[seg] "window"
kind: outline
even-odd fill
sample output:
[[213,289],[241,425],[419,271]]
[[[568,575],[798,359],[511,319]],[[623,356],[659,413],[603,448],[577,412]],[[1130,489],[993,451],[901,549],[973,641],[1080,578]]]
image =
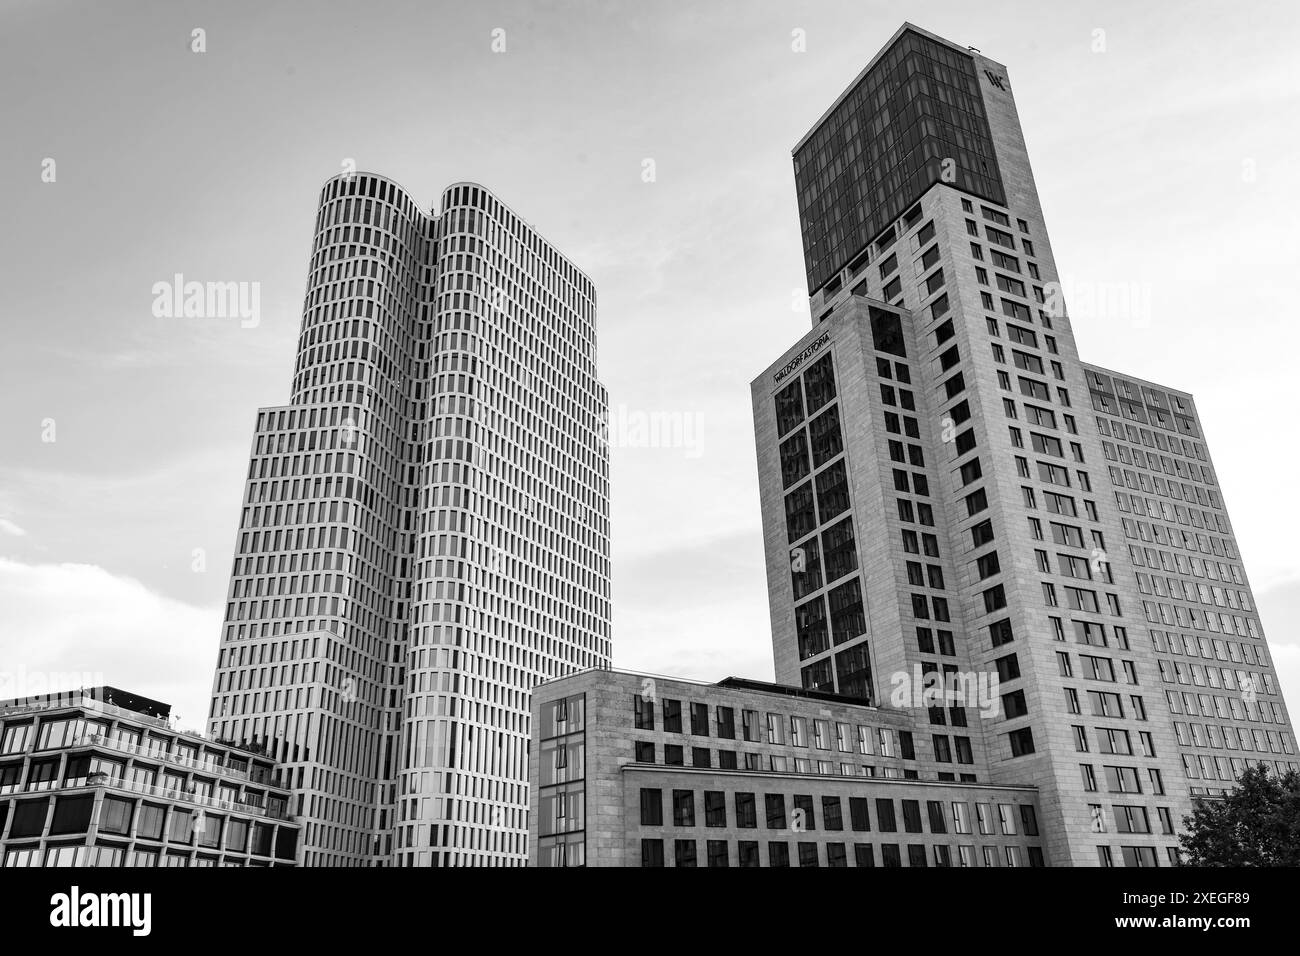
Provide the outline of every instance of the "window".
[[880,832],[892,833],[897,831],[897,827],[893,799],[876,798],[876,814],[877,826]]
[[718,706],[716,710],[716,732],[718,737],[725,739],[735,739],[735,713],[732,707]]
[[688,790],[674,790],[672,794],[672,826],[695,826],[695,792]]
[[836,397],[834,373],[830,354],[813,364],[804,375],[804,380],[807,397],[807,413],[811,414]]
[[919,801],[905,799],[901,801],[902,807],[905,833],[922,833],[922,821]]
[[856,832],[867,832],[871,830],[867,798],[859,797],[849,797],[850,817],[851,829]]
[[909,731],[898,731],[900,755],[903,760],[916,760],[915,756],[912,733]]
[[1121,851],[1125,867],[1154,867],[1158,866],[1155,847],[1143,846],[1122,846]]
[[1122,766],[1103,766],[1108,791],[1114,793],[1142,793],[1140,779],[1137,768]]
[[232,818],[228,821],[226,839],[227,849],[243,852],[247,849],[248,843],[249,830],[247,822]]
[[1008,737],[1013,758],[1034,753],[1034,745],[1031,727],[1026,727],[1008,733]]
[[1113,808],[1116,831],[1120,833],[1151,833],[1148,814],[1145,807],[1137,806],[1117,805]]
[[976,566],[978,577],[982,580],[1000,572],[1000,564],[997,551],[991,551],[979,557],[976,561]]
[[989,630],[992,646],[997,647],[1009,643],[1014,640],[1014,635],[1012,629],[1010,619],[1005,619],[993,623],[989,625]]
[[1019,678],[1020,674],[1017,656],[1013,653],[1001,658],[996,659],[994,663],[998,673],[1000,681],[1005,682]]
[[842,807],[841,798],[837,796],[825,796],[821,797],[823,826],[827,831],[840,831],[844,830],[842,815]]
[[21,773],[23,765],[21,761],[0,765],[0,794],[15,793],[21,788]]
[[695,735],[709,736],[709,728],[708,705],[704,703],[691,702],[690,707],[691,733]]
[[664,867],[664,848],[662,839],[641,839],[641,846],[642,856],[641,867]]
[[756,802],[754,792],[737,792],[734,796],[734,802],[736,817],[736,827],[741,828],[757,828]]
[[681,700],[663,699],[663,708],[664,732],[677,733],[682,733],[682,717]]
[[642,826],[659,826],[663,825],[662,790],[655,788],[642,788],[640,792],[640,820]]
[[986,613],[991,613],[1002,608],[1006,607],[1006,600],[1004,586],[999,584],[984,591],[983,594],[984,608]]
[[806,730],[806,719],[798,716],[792,716],[790,719],[790,742],[792,746],[804,747],[808,747],[808,742]]
[[1161,833],[1165,835],[1171,835],[1175,833],[1170,809],[1167,807],[1157,807],[1157,813],[1160,821]]
[[814,735],[814,748],[821,750],[830,750],[830,737],[829,722],[822,719],[816,719],[813,721]]
[[985,226],[985,232],[988,240],[993,243],[1014,250],[1015,248],[1015,240],[1011,234],[990,226]]
[[[952,762],[951,749],[949,739],[946,735],[932,735],[932,743],[936,762],[943,763],[948,763]],[[941,723],[944,714],[942,708],[936,708],[936,713]]]
[[653,698],[644,696],[638,694],[633,696],[634,716],[634,727],[638,729],[655,730],[655,714]]
[[1133,752],[1128,731],[1114,728],[1097,728],[1097,737],[1100,751],[1104,753],[1131,756]]
[[11,724],[5,724],[3,737],[0,743],[0,753],[7,754],[16,754],[24,752],[32,739],[32,727],[31,723],[21,724]]
[[[105,796],[100,813],[99,832],[111,834],[124,835],[129,833],[134,806],[133,801],[119,798]],[[56,808],[56,820],[59,814]]]
[[997,286],[1001,291],[1022,297],[1026,297],[1026,290],[1023,281],[1006,276],[999,273],[994,273]]
[[[1050,401],[1048,387],[1043,383],[1020,376],[1018,380],[1020,392],[1024,395],[1042,401]],[[1006,373],[998,373],[1001,375]]]
[[[50,835],[85,833],[89,829],[95,796],[88,794],[75,796],[61,796],[56,799],[50,826]],[[13,826],[25,832],[11,833],[10,836],[30,836],[41,835],[38,828],[35,833],[29,833],[26,819],[20,820],[20,813],[30,813],[35,818],[35,808],[39,808],[40,819],[37,827],[43,827],[46,801],[42,800],[27,804],[19,803],[15,811]],[[130,801],[116,800],[120,804],[125,804],[124,810],[128,821],[131,807]],[[110,822],[120,822],[120,812],[107,817]],[[115,799],[106,797],[106,802]],[[107,832],[127,832],[110,830]]]
[[189,845],[192,840],[191,819],[192,815],[190,811],[174,808],[172,812],[168,834],[168,840],[173,843]]
[[767,713],[766,718],[767,734],[766,739],[766,743],[779,745],[784,743],[783,734],[783,720],[780,714]]
[[786,825],[785,818],[785,805],[784,796],[780,794],[765,794],[765,804],[768,829],[784,829]]

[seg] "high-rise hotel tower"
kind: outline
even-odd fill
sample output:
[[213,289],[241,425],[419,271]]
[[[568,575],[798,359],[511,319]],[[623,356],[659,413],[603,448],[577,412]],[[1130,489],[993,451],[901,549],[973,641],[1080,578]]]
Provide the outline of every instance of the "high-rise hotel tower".
[[[1177,846],[1175,832],[1194,797],[1227,789],[1248,762],[1296,767],[1293,732],[1192,400],[1186,393],[1087,365],[1078,356],[1006,69],[982,55],[905,24],[796,147],[793,154],[813,327],[752,383],[777,680],[913,710],[916,748],[940,767],[939,779],[1038,787],[1049,865],[1167,865]],[[935,703],[920,694],[928,672],[957,676],[953,697]]]
[[469,183],[454,184],[442,195],[441,210],[427,215],[397,184],[376,175],[354,174],[329,179],[321,192],[290,403],[259,410],[216,671],[209,730],[214,737],[263,748],[284,767],[302,825],[302,863],[309,865],[521,865],[527,861],[529,694],[535,683],[610,662],[608,459],[603,429],[608,396],[596,377],[596,295],[590,279],[485,188]]

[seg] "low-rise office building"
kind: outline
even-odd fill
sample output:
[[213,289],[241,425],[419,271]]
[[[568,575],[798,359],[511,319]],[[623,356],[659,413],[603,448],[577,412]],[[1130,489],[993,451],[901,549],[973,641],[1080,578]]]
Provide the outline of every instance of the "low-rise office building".
[[1037,790],[1030,786],[990,786],[963,770],[969,747],[958,744],[952,763],[937,763],[913,745],[911,716],[827,693],[733,678],[712,684],[608,670],[590,670],[536,687],[532,707],[530,863],[537,866],[1046,866],[1038,823]]
[[171,728],[169,705],[108,687],[0,702],[0,862],[5,866],[296,866],[300,827],[290,814],[290,792],[276,782],[276,763],[252,751]]

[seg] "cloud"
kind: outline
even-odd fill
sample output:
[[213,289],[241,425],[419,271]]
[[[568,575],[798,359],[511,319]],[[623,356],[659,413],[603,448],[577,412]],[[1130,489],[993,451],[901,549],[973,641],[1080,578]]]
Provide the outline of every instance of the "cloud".
[[662,551],[631,556],[617,568],[614,579],[614,663],[618,668],[712,682],[731,675],[771,681],[773,664],[764,561],[760,537],[737,534],[704,541],[690,541]]
[[[210,446],[183,450],[173,456],[125,464],[123,469],[73,470],[76,466],[91,467],[84,454],[67,469],[0,466],[0,514],[21,514],[30,535],[17,539],[0,538],[10,546],[3,552],[9,558],[35,561],[35,550],[43,551],[44,561],[96,566],[141,580],[153,590],[193,604],[207,605],[224,600],[231,545],[237,532],[239,500],[248,455],[244,447],[215,441]],[[202,554],[205,573],[199,573],[194,564]],[[0,532],[7,530],[0,517]]]
[[0,532],[6,533],[13,536],[20,537],[26,536],[26,531],[10,520],[0,516]]
[[69,563],[29,565],[0,557],[0,607],[4,607],[4,625],[0,635],[0,684],[6,697],[45,692],[100,682],[172,704],[182,726],[201,730],[206,720],[221,620],[221,608],[200,608],[154,593],[134,579],[114,575],[95,565]]

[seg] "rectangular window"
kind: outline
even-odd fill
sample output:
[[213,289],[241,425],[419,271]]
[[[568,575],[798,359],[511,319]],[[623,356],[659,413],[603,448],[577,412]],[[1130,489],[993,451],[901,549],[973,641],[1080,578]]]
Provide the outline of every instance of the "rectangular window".
[[677,733],[682,733],[682,716],[681,701],[664,698],[663,707],[664,732]]
[[653,788],[641,788],[640,793],[640,821],[642,826],[659,826],[663,825],[662,790]]
[[655,730],[655,712],[653,698],[644,696],[638,694],[633,696],[634,714],[634,726],[636,729]]
[[741,828],[757,828],[756,801],[754,792],[737,792],[734,796],[734,803],[736,815],[736,827]]
[[784,796],[780,794],[765,794],[765,804],[768,829],[784,829],[786,825],[785,820],[785,805]]
[[724,739],[735,739],[735,713],[733,708],[729,707],[718,706],[716,710],[716,728],[717,736]]
[[725,793],[721,791],[705,791],[704,796],[706,823],[706,827],[723,827],[727,826]]
[[708,705],[704,703],[691,702],[690,707],[691,731],[693,735],[709,736],[709,724]]
[[641,839],[642,858],[641,867],[664,867],[664,851],[662,839]]
[[877,826],[880,832],[892,833],[897,831],[896,817],[893,800],[884,798],[876,798],[876,814]]

